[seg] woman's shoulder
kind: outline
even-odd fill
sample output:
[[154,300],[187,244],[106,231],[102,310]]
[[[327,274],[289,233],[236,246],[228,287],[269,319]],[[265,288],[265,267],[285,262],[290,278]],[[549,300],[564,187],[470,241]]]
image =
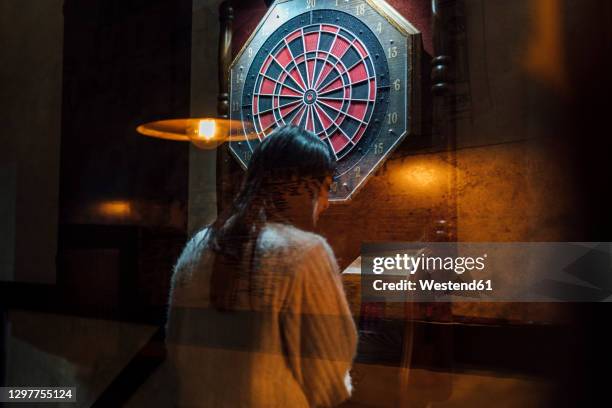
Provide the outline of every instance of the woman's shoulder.
[[291,225],[279,223],[267,223],[262,231],[261,242],[262,246],[270,248],[298,246],[305,246],[315,245],[322,237],[319,235],[311,232],[305,231]]
[[206,246],[208,240],[209,234],[211,228],[208,226],[203,228],[194,234],[188,241],[185,247],[185,255],[194,255],[199,252],[200,252],[202,248]]
[[294,252],[296,256],[307,253],[310,251],[318,249],[323,250],[333,257],[333,252],[330,247],[325,238],[318,234],[300,229],[294,226],[280,223],[268,223],[262,232],[259,245],[264,252]]
[[210,227],[205,227],[193,235],[188,241],[185,246],[174,267],[175,272],[185,270],[189,270],[193,269],[200,259],[206,246],[209,235]]

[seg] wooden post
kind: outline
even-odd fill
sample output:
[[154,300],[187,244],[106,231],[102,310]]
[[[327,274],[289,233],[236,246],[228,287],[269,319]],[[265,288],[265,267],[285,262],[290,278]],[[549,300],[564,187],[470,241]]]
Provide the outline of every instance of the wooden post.
[[225,0],[220,4],[219,11],[220,30],[219,35],[218,61],[219,65],[219,73],[218,77],[219,83],[219,90],[217,110],[220,118],[229,118],[229,68],[232,61],[232,54],[233,14],[233,8],[230,0]]
[[[218,74],[219,88],[217,110],[218,118],[229,119],[229,70],[232,60],[232,41],[234,12],[231,0],[225,0],[220,4],[219,11],[220,30],[219,34],[218,57],[218,64],[219,70]],[[216,187],[217,193],[217,213],[220,214],[231,201],[232,197],[228,197],[228,189],[224,187],[224,181],[229,173],[229,161],[231,158],[227,143],[225,143],[217,149]]]

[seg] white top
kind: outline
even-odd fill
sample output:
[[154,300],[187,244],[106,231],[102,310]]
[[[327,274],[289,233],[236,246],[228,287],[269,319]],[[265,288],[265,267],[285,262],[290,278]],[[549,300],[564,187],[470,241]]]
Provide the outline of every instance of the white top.
[[257,264],[250,278],[239,276],[235,310],[220,312],[209,304],[210,278],[214,255],[207,247],[207,229],[200,232],[188,243],[177,263],[172,280],[167,331],[167,342],[170,360],[175,368],[179,382],[177,404],[181,406],[226,407],[287,407],[332,406],[339,404],[350,396],[351,388],[348,374],[356,348],[357,333],[347,303],[333,251],[323,237],[282,224],[270,223],[263,228],[257,243]]

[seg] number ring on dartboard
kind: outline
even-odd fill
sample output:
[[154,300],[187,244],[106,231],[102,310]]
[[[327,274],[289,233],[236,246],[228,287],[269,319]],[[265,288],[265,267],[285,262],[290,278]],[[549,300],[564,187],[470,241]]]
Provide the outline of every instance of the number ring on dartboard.
[[371,120],[377,95],[377,74],[371,56],[363,42],[346,28],[331,23],[320,23],[298,28],[286,35],[274,46],[257,72],[251,102],[251,115],[256,132],[260,140],[278,126],[286,124],[298,125],[316,134],[329,144],[337,160],[342,159],[356,146],[366,131]]

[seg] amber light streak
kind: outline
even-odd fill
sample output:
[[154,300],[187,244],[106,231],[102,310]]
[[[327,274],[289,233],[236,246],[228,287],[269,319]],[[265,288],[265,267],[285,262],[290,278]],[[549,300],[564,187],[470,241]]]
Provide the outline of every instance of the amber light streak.
[[562,36],[562,13],[560,0],[538,0],[531,2],[533,17],[531,21],[531,26],[528,46],[524,61],[525,67],[529,74],[562,94],[567,91],[567,74],[565,68],[565,57]]

